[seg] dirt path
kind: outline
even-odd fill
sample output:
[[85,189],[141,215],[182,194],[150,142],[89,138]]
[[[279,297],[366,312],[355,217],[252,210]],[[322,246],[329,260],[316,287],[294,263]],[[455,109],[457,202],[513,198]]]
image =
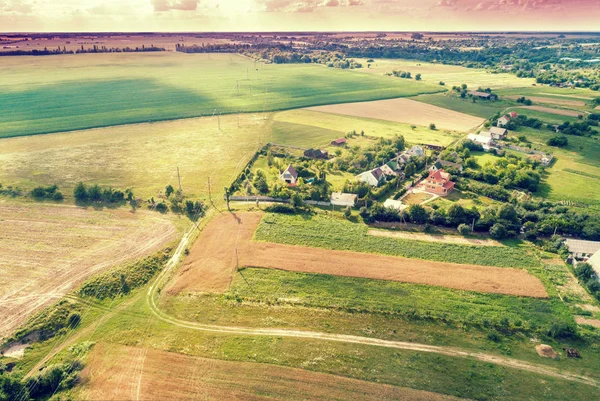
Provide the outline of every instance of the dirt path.
[[468,238],[450,235],[433,235],[422,233],[418,233],[403,231],[394,231],[372,230],[368,230],[368,235],[395,238],[414,240],[430,242],[439,242],[443,243],[467,245],[484,246],[504,246],[496,240],[486,239]]
[[520,106],[517,108],[525,109],[529,109],[542,112],[565,116],[576,117],[583,114],[587,114],[584,112],[576,111],[572,110],[560,109],[553,108],[541,106]]
[[591,319],[580,317],[576,317],[575,320],[578,324],[584,325],[588,325],[592,326],[596,328],[600,328],[600,320],[596,319]]
[[[586,103],[580,100],[560,99],[550,97],[530,96],[525,96],[534,102],[539,103],[553,104],[565,106],[580,107],[585,107]],[[519,95],[511,95],[505,97],[509,99],[515,100],[521,97],[523,97]]]
[[345,251],[341,251],[252,241],[252,236],[261,218],[261,213],[241,213],[237,215],[224,215],[216,217],[204,230],[192,248],[173,284],[166,289],[171,295],[184,291],[223,292],[228,290],[235,267],[259,267],[304,272],[397,281],[446,287],[454,289],[522,296],[547,297],[547,293],[541,281],[522,269],[504,268],[474,265],[448,263]]

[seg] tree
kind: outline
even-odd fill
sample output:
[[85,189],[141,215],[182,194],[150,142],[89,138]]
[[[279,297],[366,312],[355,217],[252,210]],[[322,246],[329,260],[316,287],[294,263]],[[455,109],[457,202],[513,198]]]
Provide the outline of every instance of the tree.
[[411,205],[408,210],[409,216],[411,221],[417,224],[423,224],[427,222],[429,217],[427,212],[423,206],[416,204],[415,205]]
[[560,147],[564,147],[568,145],[568,140],[565,136],[559,135],[558,135],[551,138],[547,141],[547,145],[552,146]]
[[596,278],[596,274],[591,265],[587,263],[578,263],[575,269],[575,273],[580,280],[584,282],[585,282],[593,278]]
[[165,189],[165,194],[167,198],[174,192],[174,189],[172,185],[167,185]]
[[79,202],[83,202],[87,201],[89,197],[87,189],[84,183],[80,182],[75,186],[74,190],[74,194],[75,200]]
[[496,223],[491,227],[489,231],[490,235],[493,239],[502,239],[506,237],[507,233],[507,231],[504,225],[500,223]]
[[419,73],[418,72],[415,76],[415,80],[420,81],[421,79],[421,74]]
[[98,202],[102,200],[102,191],[98,184],[95,184],[89,188],[88,191],[88,196],[90,200],[94,202]]
[[434,123],[430,123],[429,125],[429,129],[432,130],[436,130],[436,125]]
[[304,201],[299,193],[294,193],[291,198],[292,207],[297,208],[304,206]]
[[460,224],[457,229],[460,234],[464,236],[470,234],[471,230],[471,228],[467,225],[463,223],[464,224]]
[[518,218],[517,213],[513,205],[509,204],[503,204],[498,213],[498,218],[504,220],[508,221],[512,223],[516,223],[519,221]]
[[466,223],[466,213],[464,209],[460,204],[455,203],[447,210],[447,220],[449,224],[453,226],[457,226],[463,223]]

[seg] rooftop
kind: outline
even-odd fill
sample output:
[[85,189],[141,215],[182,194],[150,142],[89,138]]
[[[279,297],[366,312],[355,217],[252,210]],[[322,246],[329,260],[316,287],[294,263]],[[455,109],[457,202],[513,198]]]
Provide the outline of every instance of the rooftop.
[[593,254],[600,251],[600,242],[596,241],[591,241],[575,239],[566,239],[565,243],[570,252],[574,253],[578,253]]

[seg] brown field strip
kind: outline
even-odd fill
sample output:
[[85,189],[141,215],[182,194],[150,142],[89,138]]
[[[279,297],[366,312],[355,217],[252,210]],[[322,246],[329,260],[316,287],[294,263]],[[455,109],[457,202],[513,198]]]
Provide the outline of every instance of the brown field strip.
[[436,234],[436,235],[403,231],[368,230],[368,234],[374,236],[406,239],[430,242],[435,242],[464,245],[487,246],[503,246],[500,242],[490,239],[469,238],[453,235]]
[[300,369],[248,362],[235,362],[207,359],[158,350],[105,344],[95,345],[89,357],[90,361],[83,372],[84,384],[78,391],[77,400],[142,400],[147,401],[180,400],[357,400],[374,401],[378,400],[437,401],[459,400],[454,397],[419,390],[363,381],[329,374],[313,372]]
[[[560,99],[549,97],[525,96],[534,102],[552,104],[567,106],[578,107],[585,107],[586,103],[584,101],[578,100]],[[515,95],[507,96],[505,98],[515,100],[523,96]]]
[[324,249],[252,241],[252,236],[262,216],[257,213],[242,213],[236,215],[226,214],[218,217],[206,227],[192,248],[189,255],[168,290],[173,294],[183,291],[223,292],[228,289],[236,266],[271,268],[292,271],[377,279],[447,287],[453,289],[521,296],[544,297],[548,295],[541,281],[524,270],[519,269],[448,263],[345,251],[336,251]]
[[132,213],[125,209],[88,210],[72,206],[28,203],[23,204],[0,202],[0,300],[0,339],[23,323],[33,312],[66,294],[91,275],[121,263],[145,256],[160,249],[177,237],[177,230],[171,222],[157,213],[140,211]]
[[542,112],[559,115],[572,117],[576,117],[582,114],[582,112],[572,110],[558,109],[548,107],[540,106],[519,106],[519,108],[525,109],[529,109]]
[[404,98],[386,100],[340,104],[312,107],[308,108],[308,110],[367,118],[391,121],[401,123],[414,124],[424,126],[429,126],[430,122],[436,124],[437,128],[459,131],[468,131],[481,125],[485,120],[481,118],[424,103]]

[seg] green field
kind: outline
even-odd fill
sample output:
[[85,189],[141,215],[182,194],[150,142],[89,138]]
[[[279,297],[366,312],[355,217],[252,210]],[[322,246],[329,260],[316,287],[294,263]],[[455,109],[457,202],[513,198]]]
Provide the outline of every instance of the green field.
[[453,94],[430,94],[417,96],[412,99],[459,112],[483,118],[489,118],[495,114],[502,111],[513,104],[512,102],[500,100],[496,101],[476,101],[475,103],[469,98],[463,99]]
[[570,145],[562,149],[547,146],[546,141],[557,134],[546,130],[536,130],[528,128],[520,128],[519,134],[523,134],[533,143],[533,147],[555,155],[556,161],[547,169],[549,173],[538,194],[556,201],[569,200],[585,203],[597,204],[600,200],[600,169],[597,164],[600,159],[600,142],[597,137],[589,138],[590,137],[567,136]]
[[344,135],[348,132],[353,131],[359,132],[364,131],[365,135],[372,136],[390,138],[396,135],[403,135],[408,143],[423,143],[438,144],[446,146],[462,136],[462,134],[438,130],[431,130],[427,127],[417,126],[413,129],[411,124],[405,124],[373,119],[369,119],[307,110],[290,110],[274,114],[273,142],[282,144],[300,146],[321,146],[328,145],[330,141]]
[[270,120],[264,120],[262,115],[245,114],[220,117],[220,131],[216,117],[210,117],[143,124],[136,124],[48,135],[8,138],[0,140],[0,184],[18,186],[28,190],[39,185],[58,185],[67,198],[72,196],[72,190],[77,182],[95,183],[120,189],[132,187],[136,196],[147,198],[154,197],[169,184],[178,186],[177,167],[180,171],[184,194],[192,198],[207,197],[209,177],[215,201],[222,200],[224,186],[229,185],[259,146],[259,142],[264,144],[270,141]]
[[355,223],[336,217],[327,216],[319,214],[311,216],[269,214],[264,216],[255,234],[255,240],[271,242],[339,250],[347,250],[370,253],[376,253],[411,258],[432,260],[444,262],[471,264],[505,267],[520,267],[529,268],[539,266],[540,262],[523,248],[513,247],[485,247],[405,240],[393,238],[367,236],[368,226],[361,223]]
[[[530,86],[535,83],[535,80],[530,78],[519,78],[510,73],[496,74],[491,73],[484,69],[432,63],[411,60],[389,59],[375,59],[370,68],[364,68],[359,71],[375,74],[381,74],[390,73],[394,70],[411,72],[413,77],[418,73],[422,73],[422,81],[425,82],[438,85],[441,80],[446,83],[445,87],[459,86],[464,83],[468,85],[469,89],[476,89],[479,87],[496,89],[501,88],[526,87]],[[359,61],[366,67],[368,63],[364,58]]]
[[347,71],[311,64],[280,65],[257,63],[243,56],[224,54],[147,53],[143,54],[104,54],[81,57],[19,57],[4,59],[0,70],[0,137],[67,131],[95,127],[190,117],[220,113],[257,112],[326,104],[400,97],[442,91],[441,87],[415,81],[399,80]]

